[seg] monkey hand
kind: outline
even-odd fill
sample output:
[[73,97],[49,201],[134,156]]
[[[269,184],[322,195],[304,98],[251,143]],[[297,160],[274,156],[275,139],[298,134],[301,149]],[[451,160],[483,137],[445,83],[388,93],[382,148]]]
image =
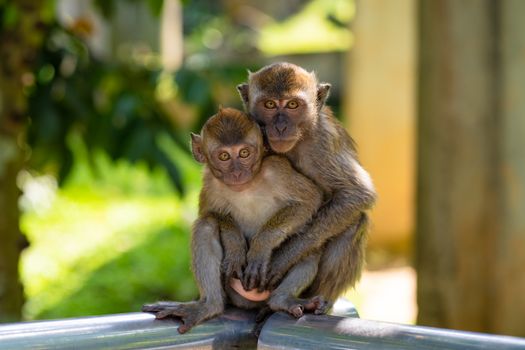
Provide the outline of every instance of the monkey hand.
[[256,253],[249,251],[247,255],[247,265],[243,273],[243,278],[241,279],[243,287],[247,290],[251,290],[255,288],[260,292],[265,291],[265,284],[268,267],[271,255],[271,251],[269,254],[265,253]]
[[182,334],[187,332],[193,327],[213,317],[220,315],[223,311],[223,306],[201,301],[195,301],[193,302],[159,302],[152,304],[146,304],[142,307],[142,311],[154,314],[157,319],[164,319],[170,317],[179,318],[182,322],[177,331]]
[[243,279],[243,271],[246,265],[246,258],[243,253],[235,256],[233,255],[226,254],[222,261],[221,268],[224,275],[228,278],[234,277],[238,279]]
[[280,259],[280,256],[283,257],[283,255],[276,255],[270,263],[268,271],[265,280],[263,280],[261,287],[268,289],[273,290],[280,284],[283,278],[289,270],[288,261],[287,259],[283,258]]

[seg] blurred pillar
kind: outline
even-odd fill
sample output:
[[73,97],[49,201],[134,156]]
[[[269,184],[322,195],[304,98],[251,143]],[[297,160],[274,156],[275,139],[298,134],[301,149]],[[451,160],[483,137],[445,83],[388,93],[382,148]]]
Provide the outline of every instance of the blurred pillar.
[[[497,300],[493,315],[491,328],[497,333],[507,333],[525,337],[525,188],[525,22],[522,17],[525,12],[525,2],[520,0],[505,0],[500,3],[499,20],[501,24],[498,48],[500,56],[501,83],[495,86],[495,95],[501,90],[501,100],[497,102],[501,117],[499,132],[496,137],[501,158],[497,168],[501,189],[501,206],[498,215],[501,221],[501,233],[497,235],[495,251],[497,269],[494,276],[497,290],[495,296]],[[489,254],[486,258],[491,261],[493,255]]]
[[525,83],[525,24],[520,17],[525,11],[525,2],[520,0],[484,1],[427,0],[420,3],[419,16],[419,83],[417,252],[419,323],[433,326],[525,336],[525,252],[525,137],[525,101],[523,94]]
[[167,71],[174,72],[182,65],[183,59],[183,31],[182,12],[181,5],[179,0],[164,0],[161,21],[161,32],[160,45],[161,57],[163,66]]
[[[18,277],[18,264],[21,251],[27,244],[25,238],[20,231],[18,202],[20,191],[17,186],[17,176],[22,167],[27,156],[24,140],[24,133],[28,122],[27,100],[28,90],[35,81],[33,74],[33,64],[37,58],[46,28],[46,20],[50,19],[43,15],[43,2],[35,2],[31,0],[22,0],[6,5],[0,5],[0,12],[5,16],[4,21],[0,21],[0,105],[0,322],[20,320],[21,316],[21,309],[24,301],[22,286]],[[5,10],[9,5],[9,11]]]
[[414,54],[415,29],[414,0],[356,0],[356,18],[351,27],[355,36],[355,45],[348,56],[345,84],[348,87],[344,95],[344,113],[349,119],[347,123],[351,134],[357,142],[360,158],[366,169],[370,172],[378,191],[379,199],[372,212],[373,226],[369,241],[371,246],[389,246],[389,248],[406,248],[413,229],[414,153],[414,83],[415,79]]

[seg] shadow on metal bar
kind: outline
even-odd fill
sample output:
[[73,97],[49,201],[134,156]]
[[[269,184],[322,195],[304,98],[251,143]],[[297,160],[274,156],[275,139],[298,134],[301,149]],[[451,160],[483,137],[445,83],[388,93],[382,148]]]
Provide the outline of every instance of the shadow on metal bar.
[[319,316],[309,315],[296,319],[281,313],[273,315],[264,326],[258,342],[251,332],[254,325],[255,313],[236,309],[229,309],[220,317],[211,320],[182,335],[176,329],[180,323],[175,320],[156,320],[152,315],[139,313],[47,321],[30,322],[4,325],[0,326],[0,350],[47,349],[225,349],[349,349],[521,349],[525,350],[525,339],[519,338],[394,324],[359,319],[357,313],[350,303],[340,302],[335,308],[335,314],[344,316]]

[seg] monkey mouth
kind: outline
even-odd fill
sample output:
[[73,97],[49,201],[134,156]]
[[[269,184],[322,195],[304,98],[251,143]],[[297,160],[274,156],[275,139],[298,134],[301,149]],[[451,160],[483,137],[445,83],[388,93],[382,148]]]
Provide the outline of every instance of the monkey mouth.
[[248,188],[252,178],[248,176],[242,179],[236,180],[233,179],[229,181],[224,181],[224,182],[228,187],[230,189],[236,192],[240,192]]
[[285,153],[289,151],[295,146],[297,139],[295,138],[288,138],[284,139],[280,138],[268,138],[269,143],[272,150],[278,153]]
[[232,183],[227,185],[229,189],[230,189],[236,192],[241,192],[247,189],[249,186],[250,181],[247,181],[243,183]]

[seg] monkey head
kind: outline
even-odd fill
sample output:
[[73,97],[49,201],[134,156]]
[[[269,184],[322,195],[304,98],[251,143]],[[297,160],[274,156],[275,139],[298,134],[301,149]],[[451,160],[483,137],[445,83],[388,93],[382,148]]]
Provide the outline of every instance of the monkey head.
[[214,177],[221,181],[236,192],[244,190],[260,169],[264,150],[263,144],[262,133],[257,123],[246,114],[238,110],[230,108],[220,108],[219,112],[207,120],[202,129],[200,135],[191,133],[191,144],[193,156],[198,162],[207,164]]
[[296,144],[318,121],[320,109],[324,106],[331,84],[319,83],[313,72],[308,72],[302,68],[290,63],[276,63],[264,67],[255,73],[249,72],[248,83],[244,83],[237,86],[246,109],[264,129],[269,144],[273,151],[280,153],[285,153],[293,149]]

